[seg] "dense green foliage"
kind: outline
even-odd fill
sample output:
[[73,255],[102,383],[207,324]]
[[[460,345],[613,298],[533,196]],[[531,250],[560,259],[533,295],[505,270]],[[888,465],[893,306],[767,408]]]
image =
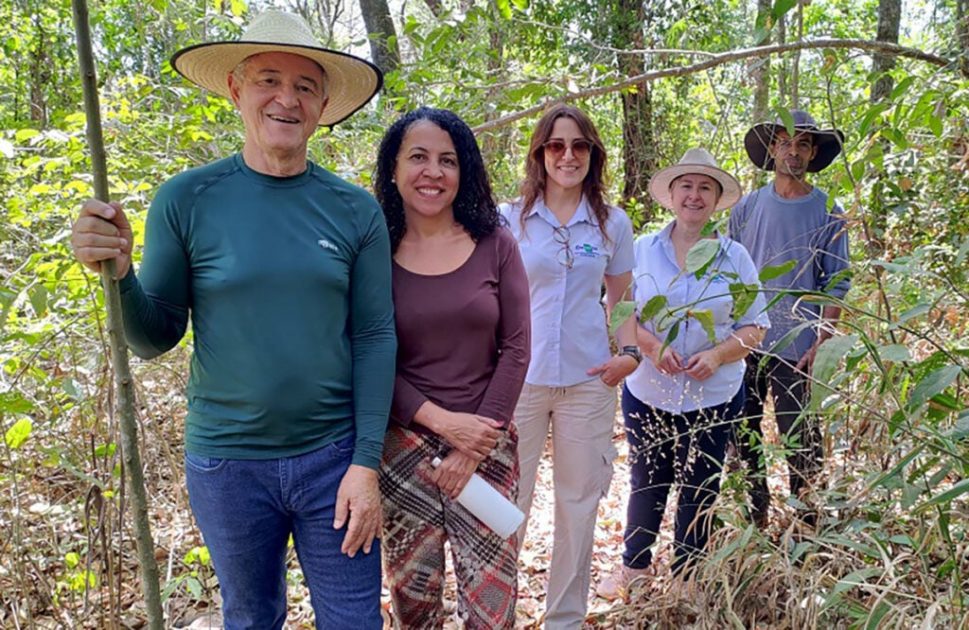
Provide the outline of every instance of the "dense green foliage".
[[[828,485],[814,500],[827,507],[817,536],[771,538],[745,525],[737,501],[721,502],[725,527],[693,593],[645,599],[617,612],[664,624],[878,627],[957,626],[969,623],[969,411],[965,392],[969,368],[969,83],[954,63],[945,69],[906,59],[893,69],[894,89],[888,101],[869,103],[870,57],[860,52],[826,49],[772,59],[774,107],[791,107],[787,96],[776,97],[777,80],[798,65],[800,106],[847,132],[844,156],[814,181],[840,200],[850,220],[855,275],[840,336],[825,345],[817,362],[814,403],[827,420]],[[68,1],[0,0],[0,430],[4,437],[0,459],[0,626],[114,626],[140,618],[129,537],[122,523],[124,499],[96,279],[71,260],[69,227],[80,202],[92,194]],[[321,130],[312,143],[312,159],[350,179],[368,185],[377,141],[395,113],[422,104],[452,108],[476,126],[538,104],[618,82],[618,52],[607,45],[621,3],[586,0],[470,0],[443,4],[453,9],[439,19],[417,1],[394,8],[403,63],[376,103],[333,131]],[[112,195],[130,210],[139,236],[152,191],[174,173],[235,151],[241,144],[241,126],[228,101],[199,92],[173,73],[166,58],[180,46],[238,34],[251,8],[242,2],[144,2],[105,0],[92,6]],[[148,474],[168,613],[174,621],[212,602],[211,568],[189,521],[179,461],[185,363],[189,341],[161,361],[135,364]],[[710,71],[650,83],[659,164],[670,164],[690,145],[704,144],[749,185],[755,175],[742,150],[753,95],[747,64],[727,64]],[[696,57],[667,49],[718,52],[749,46],[757,39],[754,3],[738,0],[692,3],[664,0],[648,3],[644,46],[667,51],[646,56],[645,69],[685,65]],[[817,0],[801,9],[791,0],[777,0],[774,19],[803,10],[804,36],[873,38],[877,3],[867,0]],[[905,5],[902,42],[956,60],[953,0]],[[514,196],[533,117],[483,132],[481,139],[500,197]],[[613,189],[621,188],[622,111],[617,91],[579,101],[596,119],[611,154]],[[345,2],[342,24],[332,34],[335,48],[366,50],[354,3]],[[653,216],[647,199],[629,205],[639,226]]]

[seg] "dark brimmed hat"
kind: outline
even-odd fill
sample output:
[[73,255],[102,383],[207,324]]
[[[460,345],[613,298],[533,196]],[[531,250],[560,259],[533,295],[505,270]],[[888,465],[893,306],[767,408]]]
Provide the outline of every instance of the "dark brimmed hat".
[[265,11],[253,19],[239,40],[207,43],[187,47],[175,53],[171,60],[172,66],[188,80],[219,95],[230,98],[227,77],[241,62],[253,55],[269,52],[281,52],[299,55],[316,62],[326,73],[326,101],[318,125],[332,126],[348,118],[373,98],[382,86],[384,76],[375,65],[359,57],[321,47],[314,37],[308,24],[298,15],[280,11]]
[[[792,110],[795,134],[805,132],[813,135],[815,144],[818,148],[816,155],[809,163],[806,170],[810,172],[818,172],[829,166],[841,150],[844,142],[844,134],[838,129],[820,129],[813,118],[806,112],[799,110]],[[773,122],[760,123],[751,128],[745,136],[744,143],[748,156],[757,167],[769,171],[775,170],[775,163],[768,150],[778,132],[782,130],[786,131],[786,126],[779,117]]]

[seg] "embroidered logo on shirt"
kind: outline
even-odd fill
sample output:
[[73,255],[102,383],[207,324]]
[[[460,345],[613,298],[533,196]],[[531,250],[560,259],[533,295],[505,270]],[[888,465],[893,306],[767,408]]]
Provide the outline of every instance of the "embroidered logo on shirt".
[[323,238],[318,240],[318,244],[321,248],[330,250],[336,253],[340,253],[338,247],[325,238]]
[[577,256],[592,258],[596,258],[601,255],[599,247],[587,243],[577,244],[574,245],[574,255]]

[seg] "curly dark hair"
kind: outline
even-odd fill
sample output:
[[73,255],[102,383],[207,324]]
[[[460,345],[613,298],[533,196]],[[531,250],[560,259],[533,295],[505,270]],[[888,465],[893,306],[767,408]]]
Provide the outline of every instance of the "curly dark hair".
[[576,123],[585,138],[592,143],[589,170],[583,182],[583,192],[592,210],[601,233],[607,241],[606,225],[610,210],[605,198],[607,156],[604,145],[593,122],[585,112],[571,105],[560,103],[550,106],[538,121],[532,135],[525,167],[525,178],[520,187],[522,202],[521,223],[524,231],[525,219],[536,201],[544,192],[547,180],[544,159],[544,145],[550,138],[555,122],[560,118],[570,118]]
[[459,187],[453,206],[454,218],[476,242],[495,231],[501,220],[480,150],[473,133],[468,125],[458,116],[449,110],[421,107],[402,116],[387,129],[381,141],[374,173],[374,193],[383,210],[390,235],[392,252],[396,251],[407,229],[402,198],[393,179],[399,152],[404,138],[410,127],[421,120],[429,121],[448,133],[455,147],[460,169]]

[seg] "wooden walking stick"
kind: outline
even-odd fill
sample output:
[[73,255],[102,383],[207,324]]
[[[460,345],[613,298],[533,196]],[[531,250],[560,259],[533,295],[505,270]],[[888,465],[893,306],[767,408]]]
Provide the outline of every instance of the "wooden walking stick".
[[[124,335],[119,286],[115,278],[115,261],[111,259],[101,262],[101,278],[105,296],[110,352],[114,375],[116,410],[120,418],[120,426],[122,453],[134,515],[134,531],[149,628],[153,630],[162,630],[163,626],[158,567],[154,555],[154,545],[149,523],[147,497],[138,442],[137,427],[134,410],[134,389],[128,361],[127,347]],[[79,63],[87,122],[87,137],[91,156],[95,195],[100,201],[109,202],[109,192],[94,62],[93,58],[86,0],[72,0]]]

